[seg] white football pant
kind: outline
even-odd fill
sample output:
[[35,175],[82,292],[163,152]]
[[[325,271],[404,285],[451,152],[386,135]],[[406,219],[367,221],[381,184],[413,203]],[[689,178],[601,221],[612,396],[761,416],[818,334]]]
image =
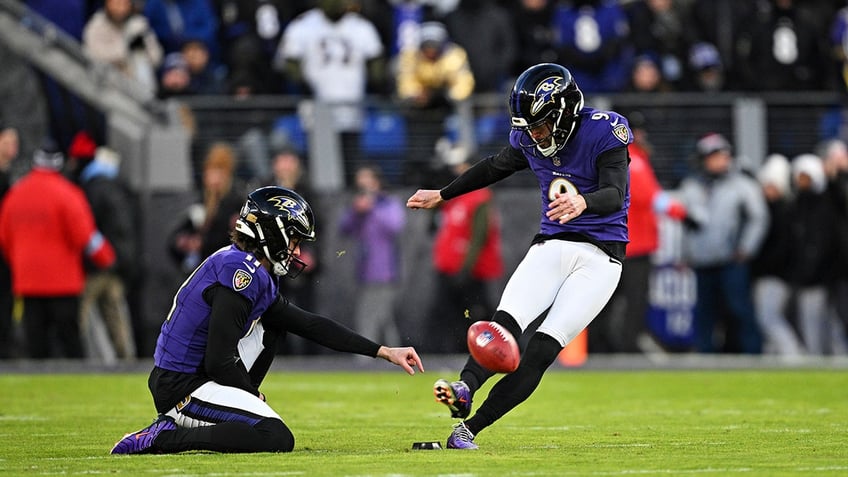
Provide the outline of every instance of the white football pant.
[[540,244],[532,245],[510,278],[502,295],[498,308],[508,313],[515,318],[523,331],[546,310],[551,308],[537,331],[547,334],[564,346],[580,333],[597,315],[608,302],[617,286],[623,265],[593,244],[560,240],[549,240]]
[[189,396],[165,414],[174,418],[178,426],[190,428],[213,425],[222,422],[229,422],[236,421],[253,423],[264,418],[272,418],[281,419],[279,415],[267,404],[257,396],[244,390],[229,386],[225,386],[211,381],[202,385]]

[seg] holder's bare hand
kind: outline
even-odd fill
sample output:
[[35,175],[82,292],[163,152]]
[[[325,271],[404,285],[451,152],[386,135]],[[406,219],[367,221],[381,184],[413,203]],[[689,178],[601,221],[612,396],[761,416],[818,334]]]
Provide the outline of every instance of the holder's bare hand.
[[423,373],[424,369],[420,358],[413,347],[391,347],[381,346],[378,351],[377,356],[386,360],[403,368],[409,375],[415,375],[414,367],[416,367]]

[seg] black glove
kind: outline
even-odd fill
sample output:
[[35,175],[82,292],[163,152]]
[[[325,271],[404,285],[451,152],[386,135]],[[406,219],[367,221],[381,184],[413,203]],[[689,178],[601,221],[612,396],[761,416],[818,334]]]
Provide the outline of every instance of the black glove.
[[144,39],[144,34],[139,34],[129,39],[128,48],[131,50],[139,50],[145,48]]
[[697,231],[701,229],[701,224],[693,219],[687,214],[682,221],[685,228],[692,231]]

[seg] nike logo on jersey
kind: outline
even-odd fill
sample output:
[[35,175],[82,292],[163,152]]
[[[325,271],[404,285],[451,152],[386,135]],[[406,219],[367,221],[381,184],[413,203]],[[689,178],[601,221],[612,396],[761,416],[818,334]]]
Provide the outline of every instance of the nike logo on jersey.
[[243,263],[247,269],[251,274],[254,273],[255,273],[255,268],[249,264],[245,262],[243,262]]
[[614,121],[611,123],[609,124],[612,126],[617,126],[619,121],[619,119],[617,116]]

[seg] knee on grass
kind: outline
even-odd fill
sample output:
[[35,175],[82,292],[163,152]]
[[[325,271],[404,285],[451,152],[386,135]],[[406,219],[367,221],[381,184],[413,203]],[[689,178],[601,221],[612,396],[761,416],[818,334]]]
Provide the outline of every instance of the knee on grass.
[[259,449],[260,452],[290,452],[294,449],[295,439],[291,431],[281,420],[272,418],[266,418],[255,425],[255,429],[262,434],[262,449]]

